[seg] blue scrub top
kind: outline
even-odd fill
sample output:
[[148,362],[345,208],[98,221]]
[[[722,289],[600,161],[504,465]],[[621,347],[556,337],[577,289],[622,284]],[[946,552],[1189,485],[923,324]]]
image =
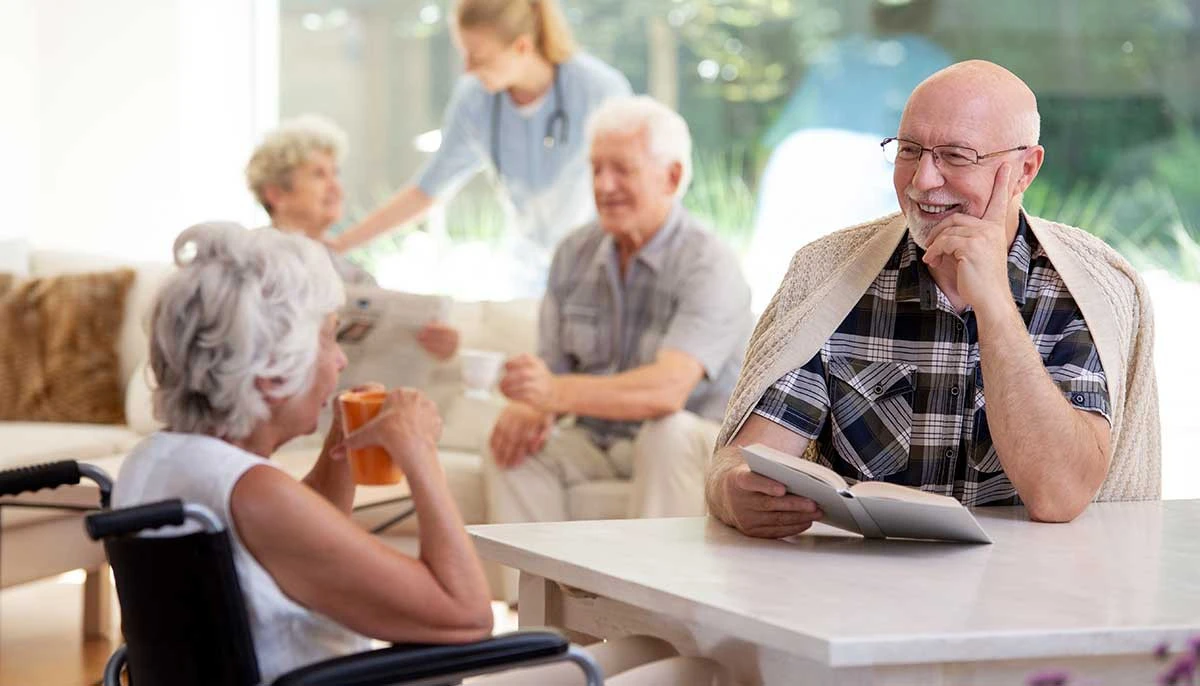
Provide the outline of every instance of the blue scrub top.
[[[533,111],[521,112],[508,95],[501,93],[497,131],[499,142],[499,186],[511,212],[513,222],[525,250],[541,251],[542,255],[527,257],[547,262],[559,239],[573,229],[595,218],[585,127],[590,114],[609,97],[632,94],[630,84],[622,73],[591,55],[579,52],[559,66],[558,82],[565,119],[566,137],[557,136],[563,123],[556,123],[553,129],[558,141],[548,149],[542,141],[558,102],[553,91],[548,91]],[[441,148],[419,173],[415,183],[429,196],[440,196],[452,192],[481,169],[492,168],[492,123],[494,95],[486,91],[475,76],[461,76],[445,112]]]

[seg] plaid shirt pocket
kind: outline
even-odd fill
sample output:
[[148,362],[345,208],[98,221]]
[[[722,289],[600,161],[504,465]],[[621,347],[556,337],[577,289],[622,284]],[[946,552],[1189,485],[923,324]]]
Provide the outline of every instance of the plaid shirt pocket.
[[832,442],[839,456],[860,473],[862,480],[877,480],[904,470],[908,467],[912,428],[913,402],[915,395],[915,376],[918,368],[911,364],[896,362],[872,362],[832,356],[827,360]]

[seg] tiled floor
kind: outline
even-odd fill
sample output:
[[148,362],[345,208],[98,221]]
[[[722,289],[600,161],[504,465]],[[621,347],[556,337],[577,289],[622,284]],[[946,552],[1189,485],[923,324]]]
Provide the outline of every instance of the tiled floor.
[[[7,589],[0,593],[0,686],[90,686],[100,681],[104,664],[115,645],[106,640],[83,641],[80,630],[83,574],[78,571],[48,580]],[[497,633],[516,629],[516,614],[502,603],[493,603]]]

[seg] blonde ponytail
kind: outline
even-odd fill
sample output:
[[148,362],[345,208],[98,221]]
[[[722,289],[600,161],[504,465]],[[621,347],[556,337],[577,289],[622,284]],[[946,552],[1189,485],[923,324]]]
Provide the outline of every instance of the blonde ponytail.
[[563,13],[556,0],[459,0],[456,9],[456,19],[459,29],[487,29],[493,31],[502,42],[511,43],[522,35],[531,35],[540,54],[553,64],[561,64],[571,57],[576,48],[570,28]]

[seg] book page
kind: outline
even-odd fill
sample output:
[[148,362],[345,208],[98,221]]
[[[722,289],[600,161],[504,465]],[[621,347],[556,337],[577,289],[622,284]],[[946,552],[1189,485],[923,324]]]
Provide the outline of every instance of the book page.
[[959,502],[951,497],[926,492],[922,490],[901,485],[877,481],[858,483],[850,487],[850,491],[858,497],[886,498],[943,507],[960,507]]

